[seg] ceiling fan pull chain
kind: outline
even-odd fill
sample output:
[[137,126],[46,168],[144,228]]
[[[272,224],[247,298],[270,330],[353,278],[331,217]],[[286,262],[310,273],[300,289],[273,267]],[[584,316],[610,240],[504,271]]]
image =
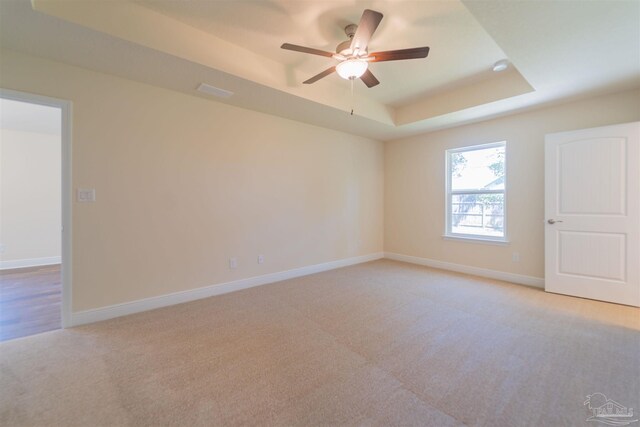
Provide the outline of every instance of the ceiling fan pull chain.
[[350,79],[351,89],[351,111],[350,115],[352,115],[353,117],[354,107],[354,80],[356,79],[352,78]]

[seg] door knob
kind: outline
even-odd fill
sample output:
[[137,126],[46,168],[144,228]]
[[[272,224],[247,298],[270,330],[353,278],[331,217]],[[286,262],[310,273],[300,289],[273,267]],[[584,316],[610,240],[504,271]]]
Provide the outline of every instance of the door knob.
[[549,219],[547,222],[550,224],[560,223],[564,221],[560,220]]

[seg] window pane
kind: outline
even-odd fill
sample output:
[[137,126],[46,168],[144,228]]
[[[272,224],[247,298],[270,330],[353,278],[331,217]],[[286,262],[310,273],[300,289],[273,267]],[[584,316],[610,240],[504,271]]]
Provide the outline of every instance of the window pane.
[[497,237],[504,237],[504,194],[466,194],[464,195],[452,195],[451,216],[451,232],[457,234],[466,234]]
[[454,152],[450,154],[451,182],[453,190],[500,190],[504,189],[504,169],[505,145],[501,146],[462,152]]

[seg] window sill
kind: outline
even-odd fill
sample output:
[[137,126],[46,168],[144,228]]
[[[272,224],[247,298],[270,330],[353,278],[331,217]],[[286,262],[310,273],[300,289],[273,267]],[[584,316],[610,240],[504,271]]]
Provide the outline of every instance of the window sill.
[[471,243],[489,244],[491,245],[506,246],[511,243],[507,240],[503,240],[487,239],[481,237],[459,236],[448,235],[444,235],[441,237],[445,240],[459,241]]

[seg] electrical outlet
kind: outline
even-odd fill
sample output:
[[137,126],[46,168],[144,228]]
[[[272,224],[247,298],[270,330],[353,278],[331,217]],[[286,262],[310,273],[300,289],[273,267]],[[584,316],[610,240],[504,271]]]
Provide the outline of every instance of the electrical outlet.
[[4,253],[5,251],[5,246],[4,244],[0,244],[0,253]]
[[258,264],[263,264],[265,260],[264,257],[264,255],[258,255],[258,259],[257,260]]
[[236,269],[238,264],[237,263],[237,258],[233,257],[229,259],[229,268],[232,269]]
[[512,262],[514,262],[516,263],[520,261],[520,254],[517,252],[513,252],[512,255]]

